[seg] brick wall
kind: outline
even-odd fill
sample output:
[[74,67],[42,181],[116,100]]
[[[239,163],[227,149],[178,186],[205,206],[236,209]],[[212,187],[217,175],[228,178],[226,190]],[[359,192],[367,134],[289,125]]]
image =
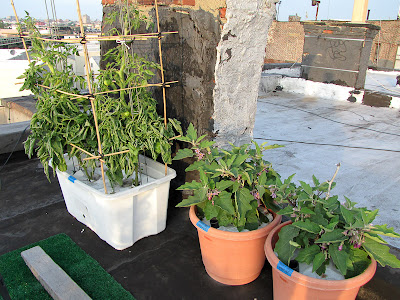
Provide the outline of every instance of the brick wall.
[[304,42],[304,32],[302,24],[299,22],[280,22],[274,21],[269,31],[268,37],[268,41],[266,49],[265,63],[280,62],[301,62],[302,55]]
[[[266,49],[265,63],[284,62],[301,62],[304,42],[304,34],[303,25],[299,22],[280,22],[274,21],[269,31],[268,43]],[[400,20],[388,20],[384,21],[371,21],[367,22],[381,27],[380,35],[379,32],[374,39],[371,51],[369,65],[381,68],[394,68],[397,50],[400,43]]]
[[400,44],[400,20],[387,20],[385,21],[370,21],[369,23],[376,25],[381,27],[380,33],[378,33],[373,42],[370,58],[370,64],[377,67],[386,68],[393,68],[395,63],[397,49]]

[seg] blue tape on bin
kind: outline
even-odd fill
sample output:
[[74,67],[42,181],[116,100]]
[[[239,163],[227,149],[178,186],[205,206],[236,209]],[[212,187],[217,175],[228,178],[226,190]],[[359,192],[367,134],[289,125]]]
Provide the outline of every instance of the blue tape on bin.
[[291,276],[294,270],[290,268],[286,265],[280,261],[279,262],[277,265],[277,269],[289,276]]
[[208,231],[210,227],[210,226],[207,225],[201,221],[198,221],[196,225],[203,230],[203,231],[208,232]]
[[69,180],[74,183],[76,179],[75,177],[71,176],[69,176],[68,179]]

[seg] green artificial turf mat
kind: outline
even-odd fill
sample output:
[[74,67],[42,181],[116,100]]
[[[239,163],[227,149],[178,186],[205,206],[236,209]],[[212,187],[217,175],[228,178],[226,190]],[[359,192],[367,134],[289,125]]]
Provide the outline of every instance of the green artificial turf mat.
[[0,272],[8,289],[11,299],[52,299],[32,273],[19,253],[35,246],[40,246],[53,260],[57,264],[93,299],[134,299],[134,297],[127,291],[91,257],[87,254],[65,234],[59,234],[49,238],[5,254],[0,257]]

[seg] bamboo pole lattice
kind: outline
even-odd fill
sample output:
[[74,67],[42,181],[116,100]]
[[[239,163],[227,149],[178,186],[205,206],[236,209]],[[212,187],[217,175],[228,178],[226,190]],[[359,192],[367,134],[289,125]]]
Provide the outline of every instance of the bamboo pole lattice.
[[[22,33],[20,25],[18,28],[18,32],[21,39],[23,43],[23,44],[27,57],[29,63],[31,62],[30,59],[28,51],[25,40],[24,35],[23,37]],[[11,0],[11,4],[14,12],[17,24],[19,24],[19,20],[18,17],[13,0]]]
[[[166,105],[166,96],[164,70],[163,66],[162,51],[161,42],[162,34],[160,28],[159,16],[158,7],[158,1],[156,0],[155,1],[156,18],[157,22],[158,41],[159,55],[160,65],[161,79],[163,86],[162,85],[163,97],[163,104],[164,118],[164,122],[165,128],[167,128],[167,124]],[[167,175],[167,165],[165,162],[165,175]]]
[[[126,150],[105,154],[102,151],[101,137],[100,137],[98,121],[96,113],[95,96],[98,95],[134,89],[150,87],[162,87],[163,95],[164,127],[167,128],[166,104],[166,88],[179,81],[165,82],[164,69],[162,55],[161,39],[167,35],[178,33],[177,31],[165,32],[161,32],[160,27],[158,7],[158,1],[156,0],[154,4],[156,13],[157,31],[156,33],[133,34],[114,36],[87,36],[84,30],[80,6],[79,0],[76,0],[77,10],[81,34],[81,38],[69,39],[54,39],[39,37],[36,38],[50,42],[67,43],[75,44],[80,43],[83,45],[83,49],[85,61],[85,69],[86,77],[89,93],[88,95],[70,93],[57,89],[54,91],[73,97],[72,99],[86,98],[90,100],[95,124],[97,141],[98,143],[98,155],[95,155],[74,144],[70,143],[71,146],[88,155],[89,156],[82,160],[89,160],[96,159],[100,161],[103,184],[105,193],[107,194],[107,189],[105,181],[104,166],[105,162],[104,157],[126,153],[127,153],[131,150]],[[161,83],[149,84],[94,93],[93,91],[91,79],[92,78],[90,66],[89,57],[87,46],[87,42],[94,41],[114,41],[118,40],[123,41],[133,41],[153,39],[157,37],[160,63]],[[24,39],[28,37],[20,28],[19,33],[23,43],[29,63],[30,61],[27,47]],[[17,23],[19,23],[13,0],[10,0],[14,11]],[[51,87],[39,84],[37,85],[47,89],[52,89]],[[167,164],[165,164],[165,175],[167,175]],[[180,136],[178,136],[168,139],[172,140]]]

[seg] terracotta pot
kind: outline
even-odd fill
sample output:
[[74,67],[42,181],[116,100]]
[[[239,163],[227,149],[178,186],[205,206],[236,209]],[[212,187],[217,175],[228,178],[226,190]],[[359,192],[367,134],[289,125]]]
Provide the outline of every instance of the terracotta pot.
[[272,230],[265,243],[265,253],[267,258],[273,269],[273,291],[275,300],[287,300],[291,299],[302,300],[311,299],[315,300],[319,299],[330,300],[342,300],[355,299],[360,287],[367,283],[375,274],[377,264],[375,260],[371,258],[371,263],[367,269],[361,274],[353,278],[342,280],[325,280],[312,278],[301,274],[291,269],[282,263],[275,254],[273,250],[278,239],[278,233],[283,226],[289,225],[292,221],[288,221],[278,226]]
[[192,206],[189,213],[190,219],[194,226],[197,228],[203,263],[208,274],[216,281],[229,285],[241,285],[246,284],[256,279],[259,275],[265,263],[265,257],[263,249],[266,238],[270,231],[281,222],[281,217],[274,214],[274,220],[264,228],[246,232],[229,232],[211,228],[198,219],[195,213],[195,206]]

